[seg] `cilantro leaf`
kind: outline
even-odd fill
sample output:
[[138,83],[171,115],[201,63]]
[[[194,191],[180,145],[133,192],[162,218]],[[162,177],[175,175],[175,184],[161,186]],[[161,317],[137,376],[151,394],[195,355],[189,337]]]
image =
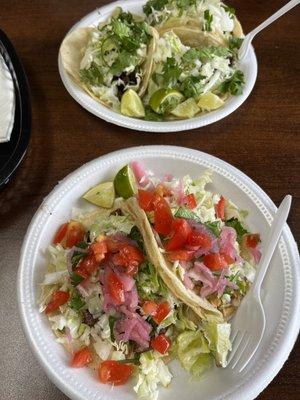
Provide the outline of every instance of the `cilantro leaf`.
[[71,308],[75,310],[79,310],[84,307],[86,303],[76,290],[76,292],[74,292],[69,304]]
[[161,121],[163,120],[163,116],[159,114],[155,113],[149,105],[148,104],[145,108],[145,120],[152,121]]
[[173,57],[171,58],[167,58],[163,68],[162,75],[165,87],[172,87],[176,86],[179,77],[181,73],[181,69],[174,58]]
[[84,278],[80,276],[74,272],[73,272],[70,277],[71,281],[71,283],[73,286],[77,286],[80,282],[81,283]]
[[[80,260],[86,256],[86,254],[85,252],[81,252],[77,250],[73,253],[71,260],[72,266],[74,268],[75,268],[77,264],[78,264]],[[81,242],[77,244],[76,247],[80,248],[85,249],[89,246],[88,245],[86,242]]]
[[247,230],[237,218],[232,218],[224,223],[226,224],[224,225],[234,228],[237,234],[237,239],[238,243],[241,243],[244,235],[250,232],[247,231]]
[[192,97],[197,98],[203,91],[204,84],[200,81],[204,78],[201,76],[197,77],[193,76],[190,76],[183,80],[181,87],[181,91],[185,96],[186,98],[190,98]]
[[182,61],[184,68],[191,66],[195,63],[196,60],[200,60],[203,64],[204,63],[216,56],[227,58],[231,57],[232,55],[231,51],[227,48],[226,48],[219,46],[207,46],[200,49],[191,48],[183,55],[182,60]]
[[152,12],[152,8],[155,10],[159,11],[161,10],[168,4],[169,0],[150,0],[144,5],[143,10],[144,12],[147,16],[151,14]]
[[235,71],[231,78],[230,78],[223,82],[220,86],[220,91],[223,93],[229,93],[233,95],[238,95],[242,94],[243,88],[245,82],[244,79],[244,75],[242,71],[238,70],[236,71]]
[[131,229],[131,230],[129,235],[127,236],[131,239],[137,242],[138,245],[140,249],[144,252],[145,252],[145,250],[143,238],[141,234],[139,229],[135,226]]
[[185,9],[192,6],[195,6],[197,2],[197,0],[177,0],[176,3],[178,8]]
[[203,30],[206,31],[212,31],[212,29],[211,25],[213,21],[213,16],[214,15],[210,14],[209,10],[205,10],[204,13],[204,21],[205,19]]
[[79,73],[80,74],[80,78],[82,82],[93,86],[98,86],[103,84],[104,83],[101,68],[93,61],[92,60],[90,67],[87,69],[81,69]]
[[243,38],[231,37],[229,40],[229,49],[232,50],[238,49],[240,48],[242,44],[244,39]]

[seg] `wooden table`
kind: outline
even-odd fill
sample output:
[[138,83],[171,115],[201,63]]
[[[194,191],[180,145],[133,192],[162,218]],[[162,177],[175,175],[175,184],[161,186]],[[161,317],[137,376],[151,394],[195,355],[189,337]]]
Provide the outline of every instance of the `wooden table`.
[[[0,26],[10,37],[23,61],[28,76],[32,98],[33,124],[31,143],[26,158],[12,181],[0,195],[0,268],[1,274],[0,289],[0,398],[4,400],[55,400],[67,398],[50,383],[29,350],[21,330],[17,312],[15,284],[19,250],[29,222],[44,196],[67,174],[91,159],[118,149],[133,146],[151,144],[171,144],[198,149],[221,158],[241,169],[261,186],[277,205],[286,193],[293,194],[293,207],[288,221],[297,241],[300,237],[300,179],[299,158],[300,150],[299,127],[300,120],[299,97],[300,50],[299,41],[300,6],[259,36],[254,43],[259,64],[259,71],[256,86],[250,97],[239,110],[224,120],[204,128],[182,133],[157,134],[135,132],[106,123],[85,111],[67,93],[60,80],[57,65],[57,52],[62,39],[71,26],[86,14],[107,1],[79,0],[23,1],[1,0]],[[258,398],[262,400],[284,399],[295,400],[300,398],[300,347],[298,342],[280,373]],[[282,0],[261,1],[257,0],[229,1],[235,7],[246,32],[287,2]]]

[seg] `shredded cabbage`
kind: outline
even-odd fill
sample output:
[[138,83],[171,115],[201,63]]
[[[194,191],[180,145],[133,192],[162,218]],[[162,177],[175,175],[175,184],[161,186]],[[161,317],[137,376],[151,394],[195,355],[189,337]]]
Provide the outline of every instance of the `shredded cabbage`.
[[148,400],[158,400],[158,385],[161,384],[166,387],[171,383],[172,375],[159,354],[159,353],[152,351],[148,351],[143,353],[140,357],[140,362],[138,380],[137,384],[134,386],[134,390],[140,398]]

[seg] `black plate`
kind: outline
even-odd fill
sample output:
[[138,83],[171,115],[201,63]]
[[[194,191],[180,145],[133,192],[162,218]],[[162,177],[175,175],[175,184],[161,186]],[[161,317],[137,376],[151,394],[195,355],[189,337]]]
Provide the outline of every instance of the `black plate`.
[[16,53],[15,49],[4,32],[0,28],[0,52],[6,63],[14,81],[16,102],[15,107],[15,114],[13,130],[12,131],[10,141],[5,143],[0,143],[0,188],[7,184],[12,175],[22,160],[26,152],[29,143],[31,128],[31,109],[28,84],[24,69],[22,64]]

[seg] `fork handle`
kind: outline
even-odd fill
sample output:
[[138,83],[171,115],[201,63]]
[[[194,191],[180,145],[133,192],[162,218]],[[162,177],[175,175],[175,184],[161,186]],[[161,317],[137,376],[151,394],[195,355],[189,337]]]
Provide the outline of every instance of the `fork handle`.
[[263,280],[267,271],[269,265],[274,252],[280,237],[289,213],[292,198],[291,195],[286,195],[279,207],[274,217],[265,245],[265,249],[260,263],[258,269],[255,281],[251,289],[258,294],[259,294]]
[[254,29],[246,35],[245,39],[239,52],[239,60],[243,59],[246,54],[250,44],[257,33],[261,31],[287,12],[300,3],[300,0],[292,0],[289,2],[272,15]]

